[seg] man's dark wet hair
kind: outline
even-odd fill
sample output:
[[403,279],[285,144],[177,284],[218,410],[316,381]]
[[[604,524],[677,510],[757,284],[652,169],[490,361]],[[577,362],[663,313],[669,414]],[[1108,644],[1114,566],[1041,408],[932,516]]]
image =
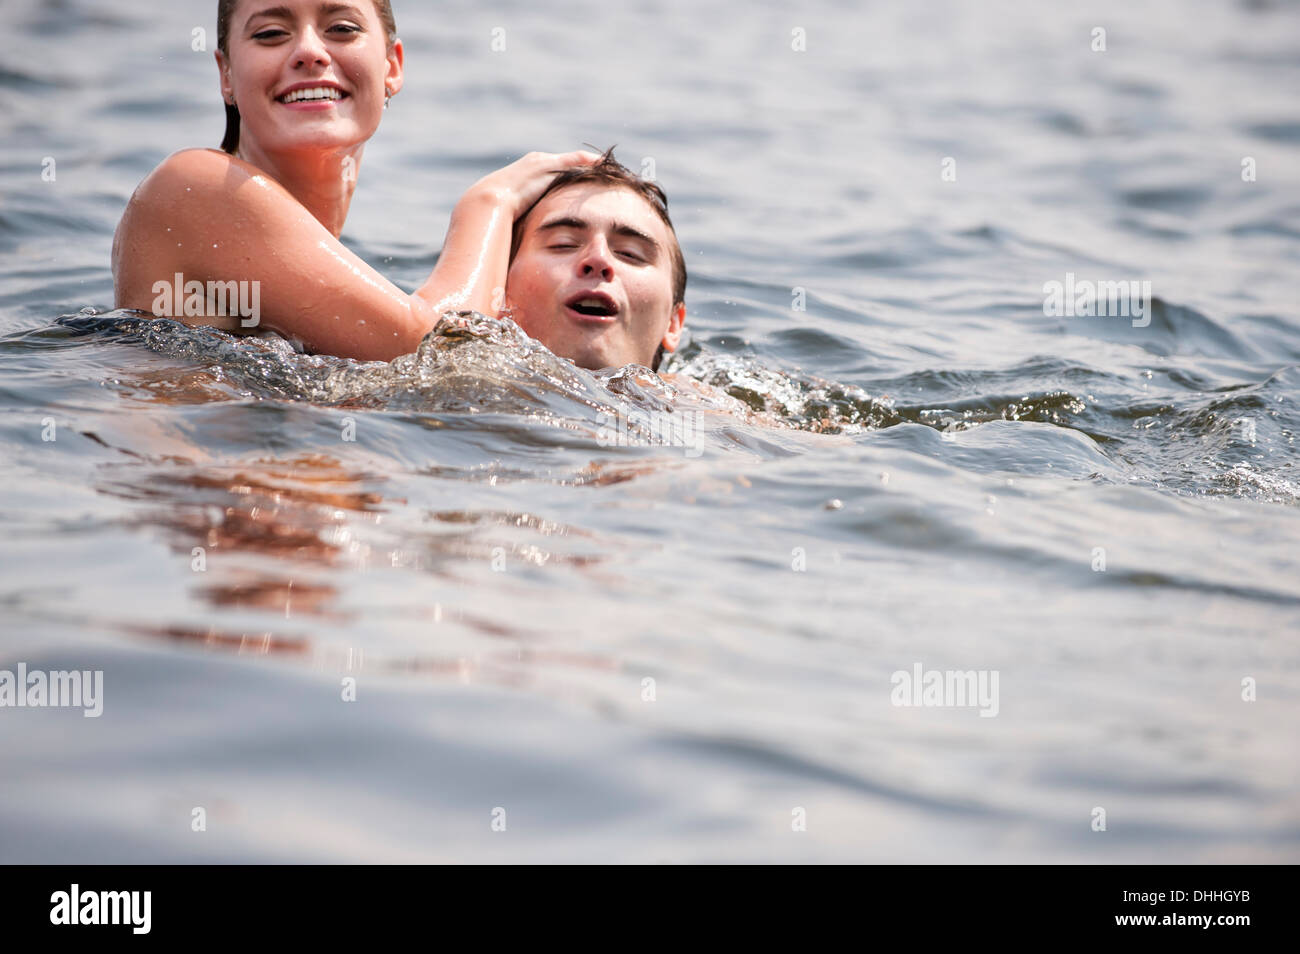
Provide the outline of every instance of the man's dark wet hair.
[[[672,267],[673,307],[684,304],[687,276],[683,254],[668,212],[668,202],[665,192],[656,182],[637,175],[615,159],[612,146],[592,166],[570,169],[560,172],[535,203],[517,219],[514,225],[510,261],[514,261],[524,234],[524,225],[529,215],[544,198],[554,192],[572,185],[590,183],[597,183],[630,190],[646,200],[666,226],[672,241],[669,251]],[[658,348],[652,362],[652,370],[658,371],[664,356],[662,343]]]

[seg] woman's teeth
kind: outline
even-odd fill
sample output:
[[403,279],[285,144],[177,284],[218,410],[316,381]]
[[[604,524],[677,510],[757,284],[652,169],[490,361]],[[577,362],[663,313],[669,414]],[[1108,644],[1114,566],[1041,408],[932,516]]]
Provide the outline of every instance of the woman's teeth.
[[319,100],[340,100],[345,95],[339,90],[334,88],[320,87],[319,88],[301,89],[288,93],[281,97],[280,101],[284,103],[291,103],[300,101]]

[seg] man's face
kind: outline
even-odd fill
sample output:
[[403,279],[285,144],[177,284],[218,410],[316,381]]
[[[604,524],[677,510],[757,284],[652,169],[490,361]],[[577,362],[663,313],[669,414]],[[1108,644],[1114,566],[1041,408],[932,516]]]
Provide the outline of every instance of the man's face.
[[636,363],[649,367],[661,342],[667,352],[677,348],[685,315],[684,305],[674,305],[671,248],[674,240],[668,228],[644,198],[629,189],[598,183],[578,183],[549,193],[528,215],[517,253],[507,276],[506,301],[518,325],[557,354],[571,359],[580,367],[595,369]]

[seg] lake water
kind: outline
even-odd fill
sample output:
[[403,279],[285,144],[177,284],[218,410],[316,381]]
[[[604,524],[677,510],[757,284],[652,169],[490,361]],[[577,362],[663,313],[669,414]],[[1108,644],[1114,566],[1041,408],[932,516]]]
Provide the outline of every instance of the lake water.
[[[112,315],[111,233],[135,184],[171,150],[220,141],[213,3],[6,0],[0,78],[0,670],[103,670],[102,716],[67,708],[0,708],[0,861],[706,861],[1209,862],[1300,861],[1300,106],[1300,4],[1285,2],[685,3],[395,3],[409,74],[367,153],[345,241],[407,289],[431,269],[453,202],[470,182],[528,150],[606,146],[666,187],[689,267],[689,346],[665,369],[715,386],[761,414],[728,416],[629,374],[579,372],[490,322],[461,322],[393,366],[356,364]],[[1049,315],[1045,284],[1149,281],[1144,315]],[[900,705],[900,679],[971,671],[998,691],[982,705]]]

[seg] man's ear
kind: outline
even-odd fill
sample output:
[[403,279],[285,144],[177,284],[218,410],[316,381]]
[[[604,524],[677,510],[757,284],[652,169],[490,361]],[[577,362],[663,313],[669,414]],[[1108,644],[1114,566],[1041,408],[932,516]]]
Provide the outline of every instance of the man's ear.
[[673,352],[677,350],[681,337],[686,315],[686,308],[684,303],[677,303],[671,312],[669,324],[661,342],[666,352]]

